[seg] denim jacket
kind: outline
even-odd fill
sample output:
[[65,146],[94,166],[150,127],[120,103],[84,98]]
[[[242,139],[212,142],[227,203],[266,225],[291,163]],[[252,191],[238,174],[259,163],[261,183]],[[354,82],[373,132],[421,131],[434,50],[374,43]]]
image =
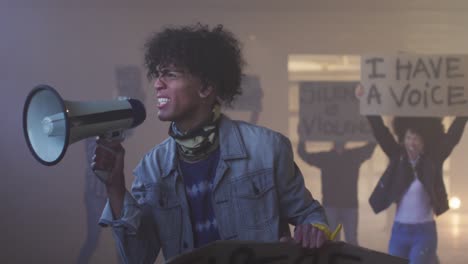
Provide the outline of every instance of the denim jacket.
[[[271,130],[239,121],[234,121],[223,115],[219,126],[220,158],[213,182],[212,201],[221,239],[232,240],[278,241],[281,236],[289,235],[289,224],[318,223],[327,224],[323,208],[312,196],[305,186],[302,174],[293,159],[293,154],[290,141],[282,135]],[[126,193],[121,217],[114,219],[109,204],[105,207],[99,224],[112,226],[118,249],[126,263],[153,263],[161,248],[166,260],[183,253],[193,250],[193,235],[184,183],[178,168],[178,160],[175,141],[169,137],[162,143],[149,151],[134,170],[135,178],[130,192]]]

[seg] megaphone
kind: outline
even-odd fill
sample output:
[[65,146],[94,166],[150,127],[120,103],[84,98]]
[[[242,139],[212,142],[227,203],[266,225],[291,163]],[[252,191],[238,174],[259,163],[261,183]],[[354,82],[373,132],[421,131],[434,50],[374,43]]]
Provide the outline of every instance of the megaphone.
[[139,101],[135,99],[129,99],[104,101],[84,102],[63,100],[57,91],[49,85],[38,85],[28,94],[23,111],[23,130],[28,147],[36,160],[45,165],[49,166],[57,164],[65,155],[68,145],[89,137],[103,135],[128,129],[133,128],[141,124],[146,119],[146,113],[144,105]]

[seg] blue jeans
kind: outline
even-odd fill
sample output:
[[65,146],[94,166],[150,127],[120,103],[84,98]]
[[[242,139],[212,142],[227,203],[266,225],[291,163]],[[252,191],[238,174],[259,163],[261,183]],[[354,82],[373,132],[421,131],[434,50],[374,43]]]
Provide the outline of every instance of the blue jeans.
[[[343,226],[346,242],[354,245],[358,245],[357,235],[358,215],[358,208],[343,208],[329,207],[325,207],[330,229],[334,231],[337,226],[340,222]],[[341,232],[337,235],[336,239],[340,240]]]
[[394,222],[389,246],[389,254],[409,259],[410,264],[430,264],[435,263],[437,258],[436,254],[437,246],[437,233],[435,221],[417,224],[405,224],[397,222]]

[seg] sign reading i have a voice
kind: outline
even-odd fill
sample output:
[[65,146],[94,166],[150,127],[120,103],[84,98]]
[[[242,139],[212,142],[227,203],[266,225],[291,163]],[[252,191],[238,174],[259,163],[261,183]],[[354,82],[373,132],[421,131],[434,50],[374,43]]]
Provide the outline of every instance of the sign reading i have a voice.
[[468,84],[467,80],[468,72],[468,55],[415,55],[403,54],[395,56],[363,56],[361,62],[361,82],[363,89],[363,93],[360,98],[360,112],[364,115],[388,115],[411,116],[429,116],[468,115]]

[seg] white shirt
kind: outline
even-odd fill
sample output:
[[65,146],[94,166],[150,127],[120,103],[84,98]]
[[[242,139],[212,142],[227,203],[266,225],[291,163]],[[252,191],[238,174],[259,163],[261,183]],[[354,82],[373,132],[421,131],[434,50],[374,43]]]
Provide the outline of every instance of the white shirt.
[[[434,220],[434,215],[429,196],[423,185],[417,176],[416,170],[412,170],[414,171],[414,180],[409,187],[398,204],[395,219],[396,222],[412,224],[419,223],[429,222]],[[410,161],[411,165],[412,165],[414,169],[418,160]]]

